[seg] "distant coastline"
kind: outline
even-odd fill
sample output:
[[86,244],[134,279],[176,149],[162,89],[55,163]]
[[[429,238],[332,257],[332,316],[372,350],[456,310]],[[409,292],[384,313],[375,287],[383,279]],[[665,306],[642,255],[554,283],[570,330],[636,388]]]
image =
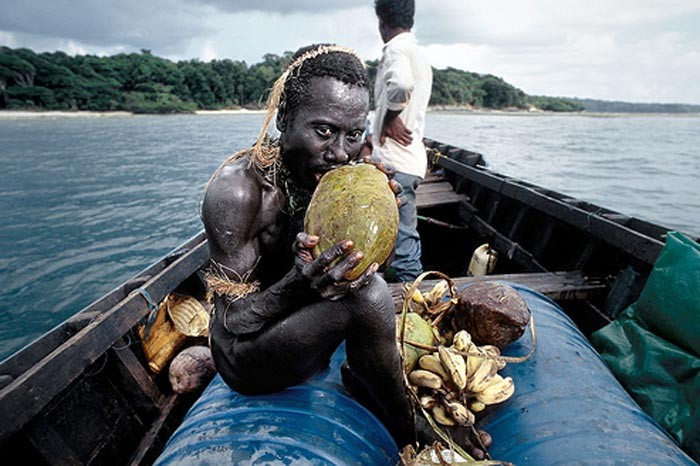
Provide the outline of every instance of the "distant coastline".
[[[0,119],[47,118],[92,118],[132,116],[137,115],[136,113],[124,111],[50,111],[12,110],[0,110]],[[188,114],[207,115],[255,114],[264,114],[266,110],[232,109],[224,109],[220,110],[197,110]],[[179,115],[177,114],[138,114],[139,115],[157,115],[162,116]]]
[[[700,117],[700,112],[689,113],[641,112],[593,112],[589,111],[567,112],[561,112],[547,111],[535,108],[527,109],[516,108],[508,109],[497,109],[451,106],[434,106],[429,108],[429,113],[445,114],[495,115],[532,117],[545,116],[577,116],[610,118],[621,117],[641,117],[648,116],[671,117]],[[187,113],[161,114],[157,113],[153,114],[136,113],[124,111],[60,111],[48,110],[44,111],[38,110],[0,110],[0,120],[40,118],[99,118],[140,116],[149,115],[165,116],[180,115],[246,115],[263,114],[267,111],[263,109],[240,109],[198,110]]]

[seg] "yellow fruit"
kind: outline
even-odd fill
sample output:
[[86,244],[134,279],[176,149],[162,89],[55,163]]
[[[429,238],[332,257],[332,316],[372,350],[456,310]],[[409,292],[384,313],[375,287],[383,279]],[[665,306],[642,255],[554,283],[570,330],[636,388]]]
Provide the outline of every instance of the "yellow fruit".
[[475,395],[476,400],[488,405],[497,404],[506,400],[512,396],[515,389],[513,379],[509,377],[504,378],[497,374],[492,379],[491,383],[480,392]]
[[450,349],[440,346],[438,350],[440,361],[449,374],[451,379],[457,387],[461,390],[465,388],[467,384],[466,369],[466,364],[463,357]]
[[444,406],[440,404],[436,404],[432,410],[432,414],[436,422],[445,426],[452,426],[456,425],[456,421],[448,414]]
[[476,419],[474,414],[467,409],[464,405],[457,401],[453,400],[445,400],[444,403],[446,409],[449,413],[455,420],[459,424],[463,426],[468,426],[473,425]]
[[409,382],[415,386],[436,389],[442,388],[443,384],[443,379],[435,373],[422,369],[418,369],[409,373],[408,376]]
[[438,375],[446,381],[452,380],[451,378],[441,363],[439,357],[436,353],[423,355],[419,360],[418,364],[420,368],[430,371]]

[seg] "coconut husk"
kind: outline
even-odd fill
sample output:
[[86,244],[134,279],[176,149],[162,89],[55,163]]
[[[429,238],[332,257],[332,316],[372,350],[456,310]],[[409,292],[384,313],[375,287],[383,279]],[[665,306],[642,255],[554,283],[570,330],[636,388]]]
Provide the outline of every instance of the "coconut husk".
[[172,294],[165,300],[168,315],[176,329],[184,335],[192,337],[207,337],[209,333],[209,313],[202,303],[198,300],[190,296]]

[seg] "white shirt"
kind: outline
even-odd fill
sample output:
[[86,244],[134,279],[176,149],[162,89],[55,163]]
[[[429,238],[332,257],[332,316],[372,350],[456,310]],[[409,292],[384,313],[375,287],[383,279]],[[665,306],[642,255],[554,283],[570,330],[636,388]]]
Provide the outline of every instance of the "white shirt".
[[[427,107],[429,102],[432,85],[432,69],[427,59],[420,49],[413,33],[405,32],[397,35],[384,45],[382,58],[378,67],[374,93],[376,109],[373,127],[373,157],[385,162],[400,172],[424,178],[427,167],[427,158],[423,140]],[[399,117],[412,133],[412,143],[408,146],[404,146],[392,139],[387,137],[383,146],[379,146],[383,120],[388,110],[401,111]]]

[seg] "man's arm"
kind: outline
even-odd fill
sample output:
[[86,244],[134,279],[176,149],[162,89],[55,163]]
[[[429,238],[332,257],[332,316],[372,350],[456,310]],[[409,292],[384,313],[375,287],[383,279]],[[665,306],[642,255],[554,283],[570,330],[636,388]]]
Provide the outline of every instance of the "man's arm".
[[380,139],[380,145],[384,145],[387,137],[393,139],[403,146],[407,146],[411,144],[413,139],[412,133],[405,125],[399,116],[402,111],[387,110],[385,117],[383,121]]
[[387,111],[382,123],[382,130],[380,136],[380,145],[384,144],[387,136],[402,145],[407,146],[411,144],[413,138],[410,129],[405,126],[404,122],[400,119],[399,115],[408,104],[415,85],[409,58],[404,54],[399,51],[392,51],[386,58],[388,66],[385,76],[386,82]]
[[259,289],[260,270],[255,269],[262,253],[259,235],[265,209],[272,208],[265,205],[261,183],[248,169],[245,161],[225,168],[207,189],[202,209],[202,217],[208,239],[213,271],[232,284],[229,291],[215,294],[216,315],[231,333],[242,334],[257,332],[269,321],[275,319],[297,304],[303,294],[302,290],[308,290],[308,285],[304,286],[303,278],[292,269],[278,282],[264,290]]
[[265,199],[259,179],[246,172],[246,168],[241,166],[226,168],[207,190],[202,210],[202,216],[207,234],[212,264],[221,270],[233,284],[240,284],[242,292],[230,294],[222,293],[214,296],[217,316],[230,333],[239,335],[253,333],[264,327],[268,322],[275,321],[284,315],[320,298],[335,300],[365,285],[376,271],[378,265],[370,267],[359,277],[351,282],[344,276],[360,262],[363,254],[353,250],[352,242],[342,241],[330,247],[314,259],[311,252],[320,238],[300,232],[292,248],[295,255],[294,265],[280,280],[264,289],[256,289],[250,286],[260,276],[255,267],[261,255],[260,234],[264,216],[277,205],[278,199]]

